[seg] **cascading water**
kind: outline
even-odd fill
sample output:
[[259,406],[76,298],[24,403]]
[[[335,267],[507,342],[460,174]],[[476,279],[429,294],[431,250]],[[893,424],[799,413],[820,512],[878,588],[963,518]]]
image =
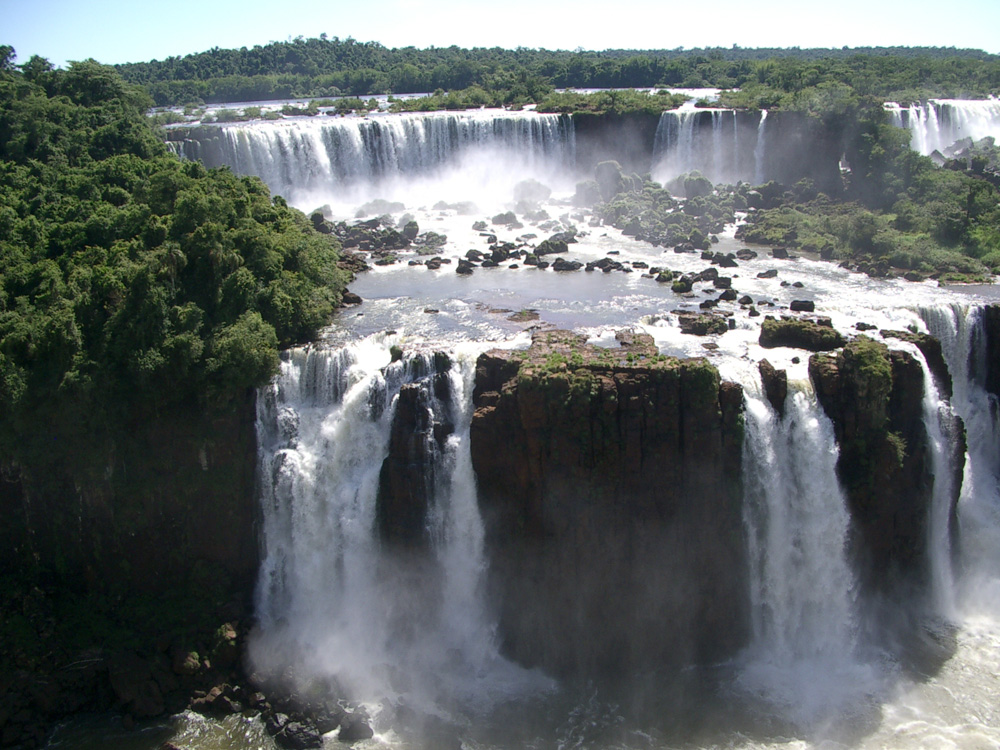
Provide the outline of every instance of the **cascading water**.
[[957,605],[962,615],[985,613],[993,617],[1000,617],[1000,458],[1000,405],[996,396],[986,391],[986,353],[984,308],[955,305],[923,308],[919,311],[931,334],[940,341],[954,384],[952,406],[965,423],[967,449],[965,470],[958,508],[959,532],[961,549]]
[[923,352],[915,345],[903,342],[894,345],[910,353],[922,367],[924,387],[923,402],[923,418],[930,455],[930,466],[933,477],[933,488],[927,523],[927,540],[931,604],[934,614],[948,621],[955,615],[954,586],[951,545],[954,489],[954,471],[953,452],[959,436],[953,433],[962,428],[955,423],[951,403],[942,397]]
[[[459,351],[446,369],[428,353],[390,362],[395,336],[377,335],[339,350],[295,349],[284,356],[279,377],[258,398],[258,435],[264,550],[257,594],[258,627],[250,645],[251,658],[261,674],[292,683],[297,689],[319,679],[361,701],[393,700],[424,710],[442,710],[443,706],[477,707],[518,681],[521,688],[528,683],[523,673],[498,658],[480,597],[483,529],[478,510],[468,445],[475,351]],[[390,433],[398,395],[406,383],[416,383],[427,396],[420,401],[434,424],[454,427],[443,443],[430,431],[420,450],[428,454],[429,505],[426,522],[430,550],[425,553],[395,549],[377,537],[377,514],[380,468],[389,451]]]
[[765,180],[766,138],[765,128],[768,112],[766,109],[762,109],[760,115],[757,132],[756,143],[754,149],[754,184],[762,184]]
[[994,97],[986,100],[931,100],[926,103],[903,106],[897,103],[887,103],[885,107],[895,126],[908,129],[911,134],[911,146],[922,155],[930,155],[936,151],[947,156],[949,148],[961,139],[968,138],[977,141],[988,136],[1000,139],[1000,101]]
[[480,158],[484,170],[499,153],[522,170],[570,168],[575,161],[575,140],[572,119],[565,116],[495,110],[485,110],[454,113],[378,114],[362,117],[295,118],[277,122],[253,122],[206,126],[192,130],[187,140],[172,142],[173,151],[186,158],[199,160],[209,167],[229,165],[237,174],[259,176],[275,192],[297,205],[303,202],[302,196],[330,194],[354,189],[389,186],[398,178],[422,178],[445,168],[470,168],[466,158]]
[[804,732],[819,732],[830,722],[846,722],[866,708],[868,695],[877,688],[876,672],[856,658],[855,583],[845,555],[849,517],[836,473],[837,450],[832,426],[819,405],[808,382],[790,383],[783,417],[765,399],[755,377],[745,378],[744,509],[749,544],[753,611],[753,639],[737,682],[739,690],[770,705],[782,718]]
[[682,174],[697,170],[715,183],[754,179],[761,166],[756,163],[762,130],[759,124],[755,136],[748,136],[749,129],[739,127],[742,114],[738,110],[683,107],[677,110],[664,112],[660,118],[655,136],[651,171],[655,179],[666,183]]

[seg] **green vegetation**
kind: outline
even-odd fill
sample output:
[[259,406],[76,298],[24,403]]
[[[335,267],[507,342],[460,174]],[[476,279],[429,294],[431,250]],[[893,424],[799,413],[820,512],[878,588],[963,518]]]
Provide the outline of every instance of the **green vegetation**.
[[853,115],[854,121],[846,130],[845,150],[852,168],[839,201],[818,192],[806,180],[785,192],[773,185],[759,188],[762,210],[752,214],[737,236],[749,242],[792,247],[819,253],[825,258],[851,261],[861,270],[877,276],[886,274],[893,268],[911,272],[914,278],[930,275],[945,281],[981,279],[1000,270],[1000,169],[1000,151],[990,138],[974,145],[942,168],[910,149],[907,132],[891,126],[881,104],[871,103]]
[[125,80],[145,86],[158,105],[347,95],[360,96],[389,93],[457,92],[478,86],[491,96],[512,91],[511,102],[527,94],[534,102],[547,95],[543,88],[607,88],[714,87],[735,90],[732,101],[751,106],[783,107],[809,96],[807,92],[839,85],[849,86],[857,95],[912,100],[935,96],[983,95],[1000,91],[1000,57],[973,50],[933,48],[775,49],[712,48],[708,49],[574,51],[486,48],[385,48],[382,44],[323,36],[228,50],[216,48],[197,54],[117,66]]
[[4,48],[0,68],[0,457],[29,471],[41,463],[68,461],[82,466],[130,425],[176,408],[221,406],[267,380],[277,367],[278,347],[310,338],[339,305],[346,274],[338,268],[337,241],[316,232],[304,216],[270,194],[261,181],[182,162],[170,155],[145,116],[150,102],[141,90],[124,83],[114,70],[88,60],[57,71],[38,57],[15,69],[10,47]]

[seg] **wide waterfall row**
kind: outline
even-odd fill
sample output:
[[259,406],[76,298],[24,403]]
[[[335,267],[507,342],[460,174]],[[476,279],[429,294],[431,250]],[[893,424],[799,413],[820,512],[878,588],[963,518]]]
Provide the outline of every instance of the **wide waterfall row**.
[[392,114],[357,117],[298,118],[279,122],[252,122],[195,128],[186,140],[172,142],[171,147],[182,157],[200,160],[208,167],[228,165],[238,174],[258,176],[266,182],[273,192],[293,199],[298,194],[331,194],[356,186],[373,185],[399,177],[427,176],[446,166],[462,167],[466,157],[515,158],[519,166],[572,166],[575,156],[573,121],[565,116],[494,110],[481,110],[452,113]]
[[654,178],[667,181],[687,172],[698,171],[715,183],[734,183],[740,180],[759,183],[765,179],[764,169],[766,150],[765,134],[766,110],[757,115],[730,109],[681,109],[662,113],[654,140],[652,168]]
[[906,106],[889,102],[885,106],[895,126],[908,129],[911,134],[912,148],[925,156],[937,152],[945,156],[949,156],[949,149],[962,139],[970,139],[974,142],[989,136],[1000,139],[1000,101],[996,97],[984,100],[931,100],[925,103]]

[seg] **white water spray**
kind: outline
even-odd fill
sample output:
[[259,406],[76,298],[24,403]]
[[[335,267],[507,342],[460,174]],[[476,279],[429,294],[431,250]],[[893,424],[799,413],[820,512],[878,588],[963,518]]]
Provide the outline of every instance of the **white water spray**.
[[950,148],[960,139],[967,138],[977,141],[988,136],[1000,139],[1000,100],[992,97],[984,100],[931,100],[925,103],[902,106],[897,103],[887,103],[885,107],[895,126],[908,129],[911,134],[911,147],[923,155],[930,155],[936,151],[947,156]]
[[761,395],[759,382],[745,383],[744,493],[751,568],[753,639],[738,681],[738,688],[771,706],[785,720],[808,732],[820,732],[828,722],[841,722],[863,708],[876,683],[875,672],[856,657],[855,585],[845,548],[849,517],[836,472],[837,451],[832,426],[820,407],[808,382],[791,383],[782,418]]
[[[280,674],[291,664],[297,685],[326,678],[360,701],[399,700],[428,712],[451,707],[480,708],[501,696],[526,689],[532,678],[497,657],[491,627],[484,615],[480,586],[483,569],[483,529],[479,515],[469,448],[472,379],[477,348],[457,351],[446,374],[449,397],[439,401],[432,384],[435,360],[429,353],[389,362],[394,336],[379,335],[337,351],[310,349],[294,350],[283,360],[281,375],[259,396],[258,433],[265,548],[257,595],[260,625],[251,645],[251,656],[263,674]],[[427,528],[431,550],[399,553],[379,541],[376,531],[376,504],[381,466],[387,454],[396,396],[406,382],[425,384],[434,418],[453,421],[454,429],[439,454],[433,450]]]

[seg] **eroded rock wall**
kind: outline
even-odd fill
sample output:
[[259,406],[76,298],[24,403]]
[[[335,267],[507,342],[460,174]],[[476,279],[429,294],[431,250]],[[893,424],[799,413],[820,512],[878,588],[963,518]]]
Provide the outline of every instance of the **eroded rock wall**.
[[[852,522],[851,554],[866,592],[879,595],[894,595],[928,590],[928,525],[934,487],[933,462],[923,410],[924,374],[919,362],[907,351],[890,351],[883,343],[859,336],[836,354],[812,356],[808,367],[821,404],[834,425],[839,450],[838,473],[848,499]],[[954,437],[950,466],[954,467],[952,513],[957,503],[964,463],[964,433],[960,418],[952,416],[945,431]],[[950,383],[938,385],[941,392],[950,393]],[[928,340],[922,348],[932,349],[934,343]],[[934,377],[947,377],[946,371]]]
[[518,662],[563,675],[623,675],[631,671],[660,671],[732,655],[747,641],[749,608],[741,502],[742,388],[721,382],[717,371],[703,359],[678,360],[658,355],[648,336],[625,336],[622,349],[588,348],[580,337],[563,331],[538,332],[529,351],[494,350],[479,357],[470,445],[485,526],[489,594],[497,612],[503,649]]

